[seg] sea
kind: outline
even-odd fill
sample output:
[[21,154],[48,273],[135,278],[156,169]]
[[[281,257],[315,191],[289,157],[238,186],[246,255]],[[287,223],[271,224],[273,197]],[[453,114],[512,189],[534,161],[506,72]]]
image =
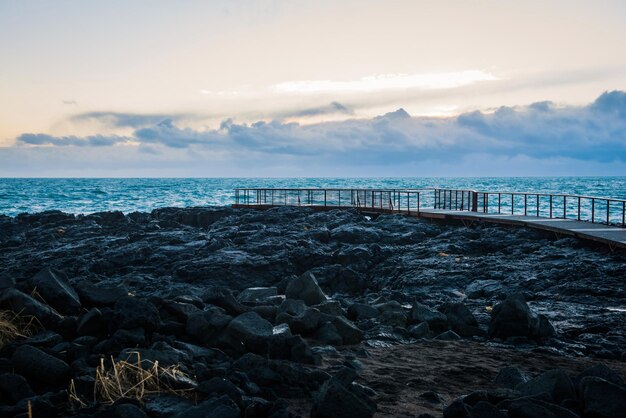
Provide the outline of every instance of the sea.
[[223,206],[234,204],[235,188],[404,188],[417,189],[429,187],[486,191],[549,193],[557,193],[626,199],[626,176],[606,177],[467,177],[433,178],[419,177],[385,178],[381,177],[361,178],[0,178],[0,214],[14,216],[23,213],[33,213],[51,210],[60,210],[67,213],[82,214],[114,210],[126,213],[137,211],[147,212],[162,207]]

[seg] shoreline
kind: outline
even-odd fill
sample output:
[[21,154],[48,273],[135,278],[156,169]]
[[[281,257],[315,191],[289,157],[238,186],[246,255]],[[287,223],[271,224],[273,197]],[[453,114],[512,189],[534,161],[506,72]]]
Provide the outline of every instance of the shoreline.
[[[1,308],[24,298],[15,294],[7,298],[8,288],[27,296],[38,287],[42,302],[62,311],[62,319],[52,316],[44,342],[12,342],[0,351],[1,371],[10,371],[22,346],[30,346],[66,363],[73,379],[94,374],[94,361],[140,349],[143,358],[178,358],[194,381],[201,405],[244,410],[253,404],[261,411],[299,409],[298,401],[322,417],[328,402],[355,401],[366,414],[377,403],[380,416],[394,415],[391,392],[403,390],[386,386],[384,375],[376,381],[376,362],[387,353],[396,353],[388,374],[401,373],[404,362],[419,361],[420,353],[438,353],[460,367],[460,376],[483,376],[479,384],[467,386],[469,395],[499,370],[493,363],[488,371],[461,367],[469,357],[481,364],[489,361],[485,353],[506,353],[519,362],[528,357],[526,374],[544,372],[554,356],[572,380],[580,371],[575,358],[588,365],[608,362],[616,373],[624,375],[625,350],[624,312],[607,309],[624,306],[624,256],[582,246],[573,237],[556,240],[538,232],[491,225],[469,227],[439,224],[387,214],[372,221],[352,210],[318,213],[306,209],[276,208],[261,212],[223,207],[203,208],[161,208],[148,213],[125,214],[109,212],[77,216],[54,212],[0,218]],[[498,337],[493,314],[514,294],[522,294],[527,302],[515,304],[536,324],[523,336]],[[431,369],[431,391],[440,392],[441,401],[426,408],[421,400],[413,405],[421,413],[439,413],[461,393],[448,390]],[[270,406],[257,398],[236,365],[245,360],[248,366],[272,369],[283,381],[277,385],[245,371]],[[51,298],[53,283],[66,283],[78,300],[74,307]],[[50,385],[28,378],[42,399]],[[436,347],[474,347],[462,357],[455,348],[442,351]],[[345,397],[336,401],[323,394],[345,390]],[[197,390],[219,376],[219,388]],[[140,321],[120,326],[127,319],[145,311]],[[143,402],[138,407],[150,416],[159,416]],[[404,400],[395,413],[412,410]],[[108,410],[105,406],[92,405],[93,413]],[[85,321],[95,321],[92,330],[85,331]],[[97,299],[108,294],[117,295],[111,301]],[[190,345],[209,350],[194,354]],[[180,400],[179,408],[198,407]],[[92,345],[84,344],[85,337],[97,338]],[[129,306],[117,306],[120,299],[131,301]],[[460,339],[467,343],[445,342],[440,339]],[[291,394],[283,383],[299,388]],[[343,378],[346,367],[356,375]],[[350,355],[334,357],[337,349]],[[86,355],[87,364],[75,364]],[[303,282],[300,294],[293,288]],[[427,392],[423,384],[414,390]],[[244,353],[255,352],[259,358]]]

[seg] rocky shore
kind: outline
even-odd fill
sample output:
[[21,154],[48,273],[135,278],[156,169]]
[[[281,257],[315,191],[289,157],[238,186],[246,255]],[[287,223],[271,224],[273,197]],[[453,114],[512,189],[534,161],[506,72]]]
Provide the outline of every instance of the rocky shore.
[[54,211],[0,218],[0,324],[16,325],[0,342],[0,416],[197,417],[360,417],[383,416],[508,417],[618,417],[626,415],[626,288],[626,256],[603,247],[591,248],[571,238],[562,239],[536,231],[498,226],[447,225],[390,214],[372,219],[355,211],[316,212],[302,208],[278,208],[260,211],[219,208],[166,208],[147,213],[108,212],[77,216]]

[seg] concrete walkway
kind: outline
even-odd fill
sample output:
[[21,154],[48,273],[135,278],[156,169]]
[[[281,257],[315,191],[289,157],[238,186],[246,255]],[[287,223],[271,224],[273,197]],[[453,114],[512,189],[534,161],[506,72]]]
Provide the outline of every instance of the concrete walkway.
[[[464,221],[498,223],[512,225],[518,225],[553,232],[560,234],[572,236],[582,239],[600,242],[607,244],[612,247],[626,248],[626,228],[624,228],[574,220],[572,219],[540,218],[531,216],[498,214],[488,214],[477,212],[431,209],[424,209],[420,211],[420,217],[426,218],[460,220]],[[411,216],[417,216],[417,213],[411,213]]]

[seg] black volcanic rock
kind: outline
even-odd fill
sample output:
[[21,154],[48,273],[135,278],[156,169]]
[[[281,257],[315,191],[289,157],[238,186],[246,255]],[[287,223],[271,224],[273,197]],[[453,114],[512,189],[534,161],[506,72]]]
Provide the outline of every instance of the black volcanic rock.
[[76,285],[76,290],[82,301],[89,306],[100,307],[114,305],[117,300],[126,296],[128,296],[128,290],[125,286],[109,284],[110,285],[100,284],[94,284],[87,280],[83,280]]
[[151,332],[157,329],[159,325],[160,319],[159,313],[156,307],[151,303],[136,297],[126,296],[117,300],[114,306],[113,311],[117,327],[125,329],[131,329],[139,327],[144,328],[147,332]]
[[517,368],[512,366],[508,366],[510,367],[505,367],[500,370],[495,378],[493,383],[497,386],[505,388],[512,389],[518,385],[527,382],[529,379],[527,375]]
[[440,312],[433,310],[422,304],[416,302],[410,312],[409,317],[409,322],[417,324],[424,322],[428,324],[429,328],[435,332],[441,332],[447,330],[449,327],[448,319],[446,315]]
[[270,339],[273,335],[273,327],[271,323],[260,316],[255,312],[247,312],[236,317],[229,323],[224,332],[224,340],[235,349],[240,350],[245,350],[255,352],[266,352],[268,348]]
[[45,326],[55,326],[62,320],[62,316],[59,313],[49,306],[42,303],[32,297],[13,288],[10,288],[0,292],[0,307],[23,315],[34,316]]
[[56,357],[52,356],[37,348],[27,345],[22,345],[16,349],[12,357],[11,361],[17,372],[28,378],[30,382],[35,382],[47,385],[62,386],[66,384],[69,379],[70,373],[70,367],[64,362]]
[[77,314],[81,307],[81,304],[79,296],[70,284],[65,276],[61,271],[45,268],[40,271],[28,281],[29,286],[41,296],[46,303],[62,314]]
[[535,396],[543,394],[547,394],[552,401],[557,404],[566,399],[576,399],[576,390],[570,378],[566,373],[559,369],[554,369],[546,372],[528,381],[519,384],[514,388],[524,396]]
[[516,336],[524,336],[530,338],[545,338],[553,336],[555,333],[554,329],[545,316],[536,314],[532,312],[526,303],[522,294],[511,294],[502,302],[493,307],[489,329],[489,335],[493,337],[506,338]]
[[315,277],[311,272],[307,272],[296,278],[290,281],[286,289],[285,294],[287,298],[303,300],[306,304],[310,306],[319,304],[327,300],[327,297],[319,286]]
[[7,404],[14,404],[23,399],[34,396],[34,393],[24,377],[20,375],[11,373],[0,374],[0,402]]
[[[427,404],[417,394],[436,389],[446,402],[467,384],[470,394],[444,410],[445,416],[502,416],[526,416],[533,413],[569,417],[584,413],[608,415],[602,408],[623,395],[622,366],[611,369],[598,365],[579,373],[573,362],[561,357],[565,373],[543,374],[529,382],[519,370],[501,370],[494,384],[490,382],[505,358],[527,371],[543,371],[553,365],[545,353],[618,359],[626,358],[623,341],[624,257],[620,252],[609,253],[526,229],[484,224],[464,226],[386,214],[367,217],[353,210],[316,211],[302,207],[261,211],[225,208],[163,208],[150,213],[103,213],[76,217],[59,213],[0,217],[0,277],[8,278],[0,292],[0,308],[37,316],[44,328],[28,339],[17,338],[0,349],[0,372],[18,372],[6,380],[19,394],[10,394],[0,385],[0,416],[24,416],[29,399],[37,416],[81,416],[121,414],[156,417],[210,415],[217,410],[242,416],[289,416],[289,411],[314,402],[318,413],[372,414],[371,398],[381,399],[385,413],[393,414],[392,400],[397,398],[396,388],[415,394],[416,403]],[[162,382],[191,391],[194,401],[164,394],[148,396],[143,403],[122,400],[111,406],[98,405],[69,410],[67,364],[77,390],[87,401],[93,397],[95,369],[103,358],[107,368],[111,360],[142,361],[142,367],[178,366],[191,379],[163,376]],[[71,311],[65,317],[30,293],[29,281],[43,266],[76,290],[82,305],[80,312]],[[433,376],[401,362],[439,354],[452,357],[452,369]],[[494,351],[505,344],[511,348],[478,365],[457,356],[477,346]],[[58,382],[42,381],[34,357],[41,364],[61,364]],[[502,296],[520,291],[544,317],[533,313],[525,302],[502,301]],[[343,365],[363,373],[358,382],[368,382],[380,395],[354,381],[347,372],[337,373]],[[493,340],[482,344],[476,336],[492,322]],[[20,388],[19,374],[38,394],[28,398]],[[472,386],[477,377],[487,385],[501,386],[494,390]],[[443,388],[438,378],[453,379],[460,373],[458,381]],[[434,337],[461,341],[442,342],[421,339]],[[550,321],[561,331],[553,338],[544,338],[553,334]],[[486,309],[499,301],[492,319]],[[399,383],[385,380],[400,375]],[[45,281],[61,283],[49,275]],[[13,364],[21,358],[20,370]]]
[[602,418],[617,417],[626,415],[626,388],[612,383],[598,377],[588,376],[582,379],[580,384],[582,391],[581,396],[583,400],[585,416]]
[[81,316],[79,319],[76,332],[82,336],[86,335],[97,336],[104,336],[108,334],[108,329],[107,322],[103,316],[100,310],[96,308],[92,308]]
[[356,377],[356,373],[349,368],[343,368],[323,385],[315,397],[312,411],[310,416],[313,418],[369,418],[373,416],[377,409],[376,403],[372,400],[352,382]]
[[486,333],[478,327],[478,322],[470,310],[462,303],[448,303],[441,306],[439,310],[445,314],[452,330],[463,337],[470,337],[476,335],[485,335]]

